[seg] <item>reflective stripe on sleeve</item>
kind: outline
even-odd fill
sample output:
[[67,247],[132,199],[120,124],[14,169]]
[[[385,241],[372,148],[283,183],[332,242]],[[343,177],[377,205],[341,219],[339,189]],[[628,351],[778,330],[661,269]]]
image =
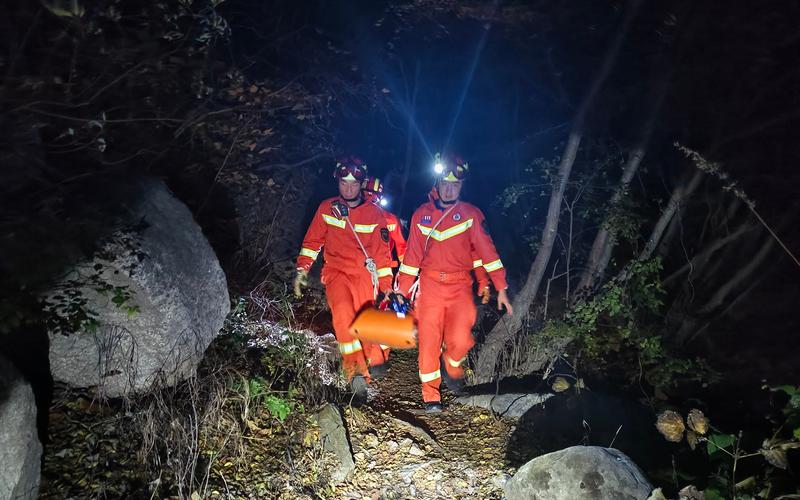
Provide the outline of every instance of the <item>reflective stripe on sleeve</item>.
[[419,273],[419,268],[414,267],[403,264],[401,264],[398,271],[412,276],[417,276]]
[[483,267],[483,263],[481,259],[478,259],[473,261],[473,268]]
[[350,354],[363,350],[359,340],[355,340],[351,342],[341,343],[340,342],[339,347],[340,353],[345,354]]
[[435,380],[441,378],[441,374],[439,369],[434,372],[428,373],[424,373],[420,372],[419,375],[421,382],[426,383],[426,382],[430,382]]
[[503,265],[500,259],[498,259],[494,261],[483,266],[486,271],[490,272],[503,268]]
[[316,260],[318,256],[319,252],[308,248],[303,247],[300,252],[300,255],[308,257],[314,260]]
[[389,276],[393,275],[392,274],[392,269],[388,267],[386,268],[381,268],[377,270],[377,274],[379,278]]

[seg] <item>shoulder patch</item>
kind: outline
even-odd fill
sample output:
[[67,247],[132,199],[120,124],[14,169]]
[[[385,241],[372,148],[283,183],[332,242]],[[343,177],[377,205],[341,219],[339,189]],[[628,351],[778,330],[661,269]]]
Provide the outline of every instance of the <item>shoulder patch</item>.
[[423,215],[421,219],[421,223],[423,224],[427,224],[431,223],[432,219],[431,215]]
[[380,230],[380,234],[381,238],[385,243],[389,243],[389,238],[390,236],[388,228],[384,227],[383,226]]

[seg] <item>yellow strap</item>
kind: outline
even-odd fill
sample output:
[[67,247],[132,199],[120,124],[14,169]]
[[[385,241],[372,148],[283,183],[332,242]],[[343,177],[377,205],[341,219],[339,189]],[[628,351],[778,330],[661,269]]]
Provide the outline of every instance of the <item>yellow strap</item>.
[[428,373],[424,373],[420,372],[419,375],[421,382],[426,383],[426,382],[430,382],[435,380],[441,378],[441,374],[439,369],[434,372]]
[[494,261],[483,266],[486,271],[490,272],[503,268],[503,265],[500,259],[498,259]]

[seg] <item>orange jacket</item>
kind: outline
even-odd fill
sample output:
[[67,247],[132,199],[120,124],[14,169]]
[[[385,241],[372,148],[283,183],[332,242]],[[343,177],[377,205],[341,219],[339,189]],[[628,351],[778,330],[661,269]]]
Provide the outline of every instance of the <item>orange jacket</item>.
[[507,289],[505,270],[486,227],[485,217],[478,207],[460,200],[448,210],[438,208],[436,198],[432,195],[429,201],[418,208],[411,219],[407,252],[398,274],[398,289],[406,296],[420,270],[447,273],[468,272],[475,267],[482,265],[489,275],[497,290]]
[[337,197],[324,200],[318,208],[305,235],[297,262],[297,270],[309,270],[324,245],[324,259],[325,263],[322,272],[322,279],[324,284],[327,270],[332,269],[342,273],[354,275],[367,272],[365,265],[366,259],[353,231],[354,229],[368,255],[375,261],[378,271],[380,292],[390,290],[392,281],[391,258],[388,248],[389,234],[384,213],[381,209],[370,203],[363,203],[354,208],[349,208],[349,219],[352,229],[346,219],[339,219],[333,214],[332,203],[338,200],[345,202]]
[[[406,253],[407,243],[405,238],[402,233],[401,225],[397,216],[387,211],[383,210],[386,220],[389,233],[389,242],[390,256],[392,250],[396,250],[399,261],[402,262]],[[396,267],[396,263],[392,261],[392,267]]]

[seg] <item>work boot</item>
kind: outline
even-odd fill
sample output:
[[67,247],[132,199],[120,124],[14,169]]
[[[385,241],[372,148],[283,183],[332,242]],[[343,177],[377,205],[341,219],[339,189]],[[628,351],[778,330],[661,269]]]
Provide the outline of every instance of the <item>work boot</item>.
[[355,375],[350,382],[350,387],[353,394],[350,404],[355,407],[361,406],[367,402],[367,381],[363,375]]
[[388,367],[387,362],[379,365],[371,366],[369,368],[370,375],[373,380],[378,380],[382,379],[386,376],[388,371]]
[[441,402],[424,402],[424,409],[425,413],[440,413],[444,410]]
[[448,375],[444,365],[445,361],[443,356],[440,360],[441,366],[442,367],[441,372],[442,380],[448,389],[450,393],[456,396],[461,396],[466,394],[466,386],[463,378],[456,379]]

